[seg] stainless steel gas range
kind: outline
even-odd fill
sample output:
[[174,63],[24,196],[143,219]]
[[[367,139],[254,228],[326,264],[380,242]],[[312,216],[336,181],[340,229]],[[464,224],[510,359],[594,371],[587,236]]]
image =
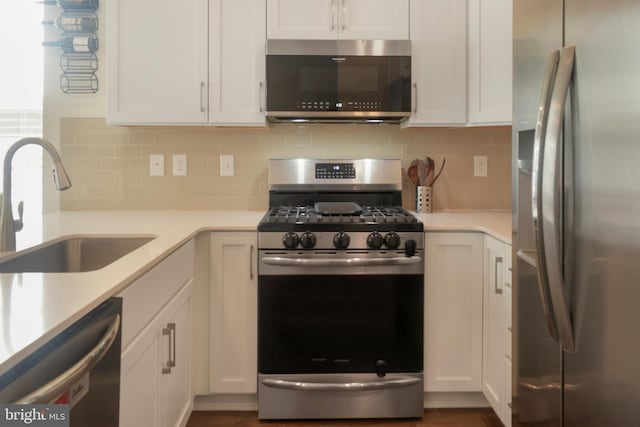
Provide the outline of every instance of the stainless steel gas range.
[[269,161],[270,208],[258,226],[259,265],[258,270],[258,324],[259,418],[267,419],[421,417],[423,412],[423,347],[424,243],[423,224],[401,206],[401,166],[399,160],[364,159],[360,160],[327,160],[287,159]]

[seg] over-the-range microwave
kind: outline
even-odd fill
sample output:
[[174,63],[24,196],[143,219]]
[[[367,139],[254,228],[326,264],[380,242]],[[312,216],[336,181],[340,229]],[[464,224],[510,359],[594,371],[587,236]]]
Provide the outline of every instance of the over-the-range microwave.
[[270,121],[281,122],[398,122],[408,117],[411,112],[411,45],[409,40],[291,40],[269,39],[266,48],[266,115]]

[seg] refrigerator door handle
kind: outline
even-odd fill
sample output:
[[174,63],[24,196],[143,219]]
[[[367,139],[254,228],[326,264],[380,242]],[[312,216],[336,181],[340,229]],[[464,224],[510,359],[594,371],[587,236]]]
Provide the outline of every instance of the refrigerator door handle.
[[568,352],[575,352],[575,345],[573,331],[567,300],[565,296],[565,283],[563,274],[562,227],[563,209],[563,152],[562,135],[565,107],[573,73],[575,54],[575,46],[571,45],[562,49],[550,106],[543,158],[544,170],[542,176],[542,220],[547,274],[552,305],[558,329],[561,347]]
[[544,242],[542,218],[542,202],[541,191],[543,168],[542,162],[543,158],[542,154],[545,146],[545,141],[551,97],[558,66],[560,55],[559,50],[553,50],[549,55],[541,92],[535,130],[531,174],[532,217],[535,242],[534,256],[537,273],[538,285],[549,336],[554,340],[558,341],[558,330],[552,307],[546,265],[546,259],[544,249]]

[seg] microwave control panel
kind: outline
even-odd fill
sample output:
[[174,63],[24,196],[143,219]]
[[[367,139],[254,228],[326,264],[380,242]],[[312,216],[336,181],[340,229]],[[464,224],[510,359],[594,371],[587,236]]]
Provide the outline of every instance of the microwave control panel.
[[378,101],[304,101],[300,101],[296,104],[299,110],[316,111],[371,111],[382,110],[382,102]]

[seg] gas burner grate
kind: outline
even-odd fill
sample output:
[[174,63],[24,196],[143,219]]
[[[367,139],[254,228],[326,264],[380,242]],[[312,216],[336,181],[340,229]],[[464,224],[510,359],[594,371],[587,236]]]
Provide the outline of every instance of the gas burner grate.
[[316,224],[355,224],[362,223],[369,224],[414,223],[418,222],[417,218],[401,207],[395,206],[367,206],[363,207],[362,212],[357,214],[323,214],[316,211],[313,206],[281,206],[271,208],[263,220],[264,223]]

